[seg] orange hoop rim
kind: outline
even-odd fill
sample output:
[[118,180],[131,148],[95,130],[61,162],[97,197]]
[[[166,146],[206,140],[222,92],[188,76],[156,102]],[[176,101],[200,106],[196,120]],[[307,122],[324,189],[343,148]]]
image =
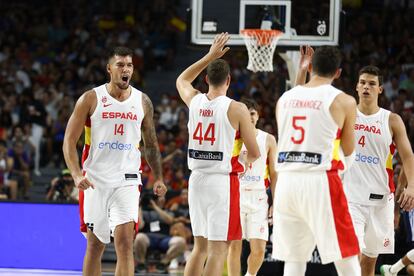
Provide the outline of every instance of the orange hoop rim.
[[243,29],[239,31],[241,35],[247,37],[255,37],[260,45],[269,45],[271,42],[273,37],[278,37],[284,34],[281,30],[276,30],[256,29]]

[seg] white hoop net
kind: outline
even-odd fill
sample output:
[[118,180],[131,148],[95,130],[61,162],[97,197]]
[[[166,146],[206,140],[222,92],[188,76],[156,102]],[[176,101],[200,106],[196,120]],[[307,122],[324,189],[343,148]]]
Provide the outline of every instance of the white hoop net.
[[249,59],[247,69],[248,69],[254,72],[266,72],[273,71],[273,57],[276,46],[279,39],[283,32],[276,30],[247,29],[243,29],[240,33],[244,40],[248,51],[248,55]]

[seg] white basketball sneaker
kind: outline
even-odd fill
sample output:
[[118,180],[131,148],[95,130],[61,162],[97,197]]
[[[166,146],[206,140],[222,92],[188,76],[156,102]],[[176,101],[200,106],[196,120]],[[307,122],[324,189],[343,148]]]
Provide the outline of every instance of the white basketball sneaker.
[[391,266],[392,265],[382,265],[380,268],[381,275],[384,276],[397,276],[397,273],[392,273],[390,272]]

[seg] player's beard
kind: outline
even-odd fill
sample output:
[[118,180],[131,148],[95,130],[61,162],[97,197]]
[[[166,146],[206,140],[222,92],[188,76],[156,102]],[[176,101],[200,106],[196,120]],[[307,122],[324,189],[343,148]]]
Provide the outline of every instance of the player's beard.
[[117,84],[118,88],[122,89],[120,90],[124,90],[128,89],[129,85],[129,81],[125,82],[121,81],[123,82]]

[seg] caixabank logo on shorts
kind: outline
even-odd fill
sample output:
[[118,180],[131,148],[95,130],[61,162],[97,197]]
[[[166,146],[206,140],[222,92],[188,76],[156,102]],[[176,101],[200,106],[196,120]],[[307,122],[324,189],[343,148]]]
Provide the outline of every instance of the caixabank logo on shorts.
[[112,150],[127,151],[131,150],[133,147],[133,145],[129,143],[123,143],[119,141],[113,141],[111,142],[99,142],[98,145],[98,149],[103,150]]
[[286,163],[284,162],[291,163],[299,163],[314,164],[316,165],[321,164],[321,154],[318,153],[308,152],[288,151],[290,152],[280,152],[278,156],[278,163]]

